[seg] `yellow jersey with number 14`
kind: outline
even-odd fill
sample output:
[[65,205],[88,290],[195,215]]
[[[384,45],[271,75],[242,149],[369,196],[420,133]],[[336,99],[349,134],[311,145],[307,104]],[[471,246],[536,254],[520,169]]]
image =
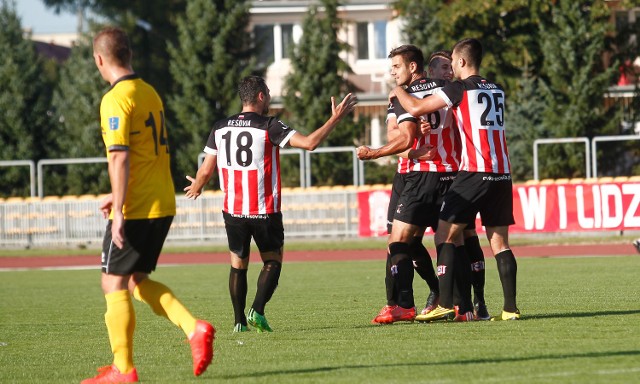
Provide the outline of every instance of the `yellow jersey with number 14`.
[[103,97],[100,108],[102,134],[108,157],[111,151],[124,150],[129,151],[129,177],[123,211],[125,219],[145,219],[175,216],[176,210],[174,186],[170,170],[170,158],[164,114],[163,104],[155,89],[133,73],[118,79]]

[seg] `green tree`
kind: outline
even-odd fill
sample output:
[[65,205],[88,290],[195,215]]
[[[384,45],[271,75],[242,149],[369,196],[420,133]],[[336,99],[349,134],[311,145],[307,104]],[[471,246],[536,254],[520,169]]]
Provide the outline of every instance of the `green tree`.
[[[341,22],[337,15],[338,0],[321,0],[325,12],[319,12],[317,4],[311,5],[302,24],[303,32],[302,37],[294,49],[291,61],[293,71],[285,78],[284,103],[285,108],[290,114],[290,118],[293,127],[303,133],[307,134],[324,124],[331,113],[330,98],[336,96],[336,103],[340,102],[341,96],[353,90],[344,75],[352,71],[346,62],[339,57],[340,53],[348,49],[348,45],[338,40],[337,33],[341,26]],[[313,185],[352,184],[351,153],[338,153],[331,155],[312,155]],[[355,123],[347,118],[328,137],[323,146],[351,146],[362,140],[364,129],[362,123]]]
[[[634,88],[633,97],[627,103],[622,97],[616,105],[621,117],[619,131],[623,134],[634,134],[635,125],[640,123],[640,73],[635,69],[633,62],[640,54],[640,46],[636,37],[640,35],[640,18],[636,17],[635,22],[627,21],[626,12],[622,18],[616,17],[616,35],[608,36],[607,43],[612,55],[612,59],[620,64],[618,68],[625,73]],[[597,154],[598,176],[640,175],[640,163],[636,160],[640,158],[640,146],[636,140],[631,141],[624,141],[602,142],[597,147]],[[624,2],[618,6],[628,8],[639,5],[638,0]],[[616,156],[607,156],[608,153],[616,153]]]
[[[91,38],[84,34],[72,48],[70,57],[61,68],[59,82],[54,92],[53,99],[54,140],[57,150],[53,158],[72,158],[105,157],[105,150],[101,134],[99,108],[102,96],[108,88],[108,84],[101,77],[94,63]],[[47,195],[83,194],[90,193],[105,193],[109,191],[109,179],[105,163],[64,166],[51,166],[52,171],[47,172],[44,188]]]
[[167,52],[167,43],[175,42],[176,30],[176,18],[184,13],[187,0],[151,0],[133,1],[111,0],[43,0],[44,4],[58,11],[68,11],[99,16],[101,22],[117,25],[127,31],[134,51],[133,66],[137,73],[146,81],[153,85],[164,100],[172,88],[172,77],[166,75],[166,71],[170,64],[170,58]]
[[[52,85],[45,75],[44,61],[38,57],[33,42],[24,37],[20,21],[16,14],[14,2],[5,0],[0,1],[0,50],[4,53],[0,59],[0,81],[2,88],[0,95],[0,160],[38,160],[45,154],[49,135],[47,111],[48,111]],[[29,173],[22,167],[12,167],[10,168],[0,168],[0,176],[3,181],[0,187],[0,194],[4,196],[29,196]]]
[[409,42],[423,50],[426,57],[432,52],[444,49],[450,49],[449,43],[449,39],[444,35],[442,23],[449,21],[436,16],[446,5],[442,0],[399,0],[394,2],[393,6],[405,20],[402,31],[405,41]]
[[[539,37],[544,59],[541,73],[545,86],[542,93],[546,102],[542,114],[542,124],[551,137],[590,137],[617,133],[617,121],[615,109],[606,107],[603,102],[603,93],[614,79],[617,65],[605,69],[602,63],[602,54],[605,49],[605,37],[610,31],[611,25],[609,21],[610,13],[604,1],[576,2],[568,0],[559,0],[548,12],[547,17],[541,17]],[[573,177],[585,177],[585,147],[576,143],[575,145],[548,145],[541,148],[540,154],[542,169],[540,176],[550,178]]]
[[522,181],[533,178],[533,143],[535,139],[548,136],[542,125],[541,112],[546,105],[540,96],[540,90],[542,86],[537,78],[533,77],[529,71],[525,70],[518,87],[507,100],[507,113],[505,119],[507,140],[511,165],[511,173],[515,180]]
[[[636,56],[619,42],[629,40],[623,37],[616,40],[611,28],[609,7],[601,0],[576,2],[568,0],[531,1],[527,0],[508,0],[497,2],[477,0],[443,2],[398,0],[396,6],[408,20],[406,31],[411,41],[418,42],[428,49],[449,48],[462,37],[475,37],[481,40],[485,49],[481,74],[502,84],[505,88],[510,109],[507,121],[509,125],[508,138],[516,178],[532,176],[532,141],[536,138],[608,135],[619,132],[617,126],[619,119],[612,108],[605,107],[603,94],[612,82],[617,66],[615,59],[608,68],[603,63],[603,55],[617,57]],[[540,146],[541,177],[573,177],[584,176],[585,154],[583,146],[578,144]],[[599,162],[613,169],[616,163],[613,152],[600,150]],[[623,7],[632,6],[631,2],[625,2]],[[422,20],[426,28],[418,28]],[[446,21],[439,24],[433,19]]]
[[525,0],[508,0],[497,2],[488,2],[484,0],[449,1],[445,2],[433,0],[398,0],[394,4],[406,22],[403,31],[408,41],[422,48],[427,56],[434,50],[451,49],[456,42],[463,38],[472,37],[479,39],[483,44],[485,50],[481,70],[482,75],[504,85],[507,95],[516,87],[521,75],[521,68],[528,66],[539,69],[541,65],[536,61],[540,56],[536,36],[538,20],[536,10],[549,8],[545,2],[532,2]]
[[240,111],[241,106],[237,91],[238,81],[243,77],[249,75],[254,64],[250,42],[250,37],[246,30],[249,20],[249,3],[244,1],[222,0],[188,0],[186,13],[177,19],[178,33],[178,43],[170,45],[168,50],[171,58],[170,71],[175,80],[175,91],[168,99],[168,106],[174,114],[176,124],[169,129],[174,159],[177,166],[176,179],[178,190],[185,174],[193,174],[197,168],[197,155],[202,152],[212,126],[218,120]]

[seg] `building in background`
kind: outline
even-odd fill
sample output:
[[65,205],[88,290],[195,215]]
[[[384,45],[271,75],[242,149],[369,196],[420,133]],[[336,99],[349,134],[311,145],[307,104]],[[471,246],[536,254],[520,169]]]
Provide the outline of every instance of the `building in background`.
[[[358,95],[360,102],[355,112],[355,117],[366,120],[366,134],[372,146],[379,146],[386,141],[386,131],[384,127],[387,105],[387,96],[394,83],[390,76],[388,54],[390,50],[404,43],[401,37],[401,19],[397,17],[390,1],[379,0],[351,0],[338,7],[338,14],[344,22],[338,38],[350,46],[352,50],[343,53],[343,58],[354,72],[347,75],[347,80],[358,88]],[[317,1],[289,0],[263,0],[252,2],[250,30],[255,39],[259,39],[260,47],[259,62],[266,71],[266,81],[274,98],[273,108],[277,110],[283,108],[279,101],[283,91],[285,77],[291,71],[289,48],[300,40],[302,33],[302,23],[310,5]],[[322,14],[322,8],[318,7],[319,13]]]
[[[352,47],[351,51],[344,54],[343,58],[355,72],[347,78],[364,93],[379,94],[388,92],[390,83],[388,53],[393,48],[402,44],[400,36],[400,20],[394,16],[394,12],[389,1],[364,1],[352,0],[338,7],[338,14],[344,21],[344,28],[339,34],[338,38]],[[254,1],[251,10],[251,30],[256,39],[260,39],[261,47],[259,58],[261,64],[267,66],[267,82],[274,96],[280,96],[284,81],[284,77],[290,70],[289,48],[300,40],[302,33],[302,24],[309,6],[314,1],[286,0]],[[322,15],[322,7],[318,11]]]
[[[378,0],[344,0],[337,13],[344,21],[344,28],[339,34],[339,39],[348,44],[352,50],[343,54],[343,58],[350,66],[354,73],[347,75],[347,80],[357,87],[360,102],[355,111],[356,118],[365,120],[369,145],[376,147],[387,141],[384,126],[388,92],[394,85],[389,73],[388,51],[404,43],[402,35],[402,18],[398,17],[390,1]],[[288,53],[290,47],[301,39],[302,23],[311,4],[318,4],[318,0],[253,0],[250,7],[251,21],[248,28],[253,37],[260,40],[259,64],[265,70],[266,80],[274,98],[272,106],[275,111],[282,109],[281,98],[285,76],[292,70]],[[621,63],[621,77],[617,84],[610,87],[605,94],[605,103],[619,105],[623,112],[622,131],[640,134],[639,112],[633,108],[633,101],[637,94],[636,89],[640,72],[640,59]],[[59,33],[33,33],[29,30],[24,32],[33,40],[40,42],[39,51],[54,55],[57,59],[64,54],[59,47],[71,47],[77,38],[77,33],[67,31]],[[609,1],[608,5],[612,8],[612,21],[617,31],[640,21],[640,8],[620,8],[620,1]],[[79,11],[76,16],[77,24],[70,27],[81,31],[84,23],[84,13]],[[637,36],[631,35],[631,43],[637,43]]]

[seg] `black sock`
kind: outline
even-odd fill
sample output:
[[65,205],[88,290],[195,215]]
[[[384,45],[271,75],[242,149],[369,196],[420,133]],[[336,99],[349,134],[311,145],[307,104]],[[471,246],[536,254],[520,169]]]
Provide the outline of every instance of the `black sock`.
[[247,325],[246,317],[244,313],[246,305],[247,285],[247,269],[238,269],[231,267],[229,277],[229,290],[234,311],[235,324],[240,323],[244,325]]
[[385,284],[387,300],[387,305],[392,306],[396,305],[395,299],[396,295],[395,288],[395,281],[394,277],[391,272],[391,258],[389,253],[387,253],[386,267],[385,276]]
[[471,298],[471,276],[470,263],[464,246],[455,247],[455,258],[454,263],[455,265],[454,272],[455,285],[458,289],[459,301],[459,313],[465,313],[473,310],[473,306]]
[[413,283],[414,271],[411,259],[409,255],[409,245],[401,242],[394,242],[389,245],[389,250],[391,257],[391,272],[395,279],[396,293],[397,291],[396,303],[400,306],[407,309],[415,307],[413,293]]
[[257,291],[252,307],[255,311],[264,316],[264,308],[265,306],[271,298],[274,292],[277,287],[281,270],[281,262],[273,260],[265,261],[257,281]]
[[471,266],[471,279],[474,295],[474,303],[485,303],[484,293],[485,281],[485,260],[478,236],[472,236],[464,240],[466,250]]
[[454,306],[458,306],[459,308],[461,301],[459,291],[459,289],[457,285],[454,280],[453,289],[453,302]]
[[437,250],[438,254],[437,259],[437,274],[439,281],[440,306],[447,308],[453,308],[454,265],[455,255],[455,245],[451,243],[443,243],[437,246]]
[[427,250],[422,243],[423,236],[417,236],[412,239],[410,246],[410,252],[415,270],[423,280],[425,280],[431,292],[435,292],[437,294],[439,292],[438,279],[435,272],[431,258]]
[[504,297],[504,305],[503,310],[507,312],[517,312],[516,299],[516,287],[517,263],[514,255],[510,249],[508,249],[495,255],[495,257],[500,278],[502,285]]

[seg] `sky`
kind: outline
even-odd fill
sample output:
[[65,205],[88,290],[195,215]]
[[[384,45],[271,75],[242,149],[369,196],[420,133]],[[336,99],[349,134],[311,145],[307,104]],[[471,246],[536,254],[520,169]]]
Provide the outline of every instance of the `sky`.
[[77,15],[70,13],[62,13],[58,16],[51,8],[46,8],[42,0],[15,0],[16,10],[21,20],[21,24],[23,28],[32,28],[32,34],[63,33],[71,33],[76,32],[77,26]]

